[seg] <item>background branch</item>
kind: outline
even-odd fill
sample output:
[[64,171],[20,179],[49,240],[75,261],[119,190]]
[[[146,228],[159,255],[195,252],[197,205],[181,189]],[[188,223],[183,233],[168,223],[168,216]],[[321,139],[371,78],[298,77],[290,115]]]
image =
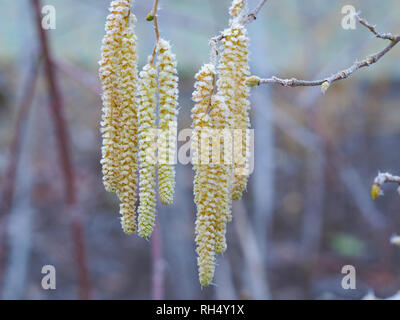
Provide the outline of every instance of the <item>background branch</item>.
[[17,172],[23,135],[23,131],[29,110],[33,100],[39,71],[40,61],[40,57],[33,59],[33,63],[29,72],[28,77],[24,85],[22,101],[18,109],[15,126],[15,129],[10,148],[6,172],[2,187],[0,214],[0,282],[1,282],[5,264],[7,245],[6,228],[7,230],[7,217],[13,205]]
[[40,0],[32,0],[36,24],[42,53],[44,61],[45,70],[49,89],[51,111],[54,121],[57,135],[59,151],[59,156],[64,177],[66,202],[68,206],[68,210],[71,214],[72,218],[72,222],[71,226],[72,230],[74,246],[74,250],[79,278],[79,294],[81,299],[89,299],[91,296],[91,287],[89,281],[89,274],[87,262],[85,242],[83,232],[83,225],[79,217],[76,213],[77,197],[75,183],[75,179],[71,157],[70,146],[70,141],[66,123],[63,112],[63,107],[62,98],[57,79],[54,66],[52,62],[52,58],[46,31],[42,28],[41,5]]
[[158,221],[156,223],[151,240],[152,269],[152,300],[160,300],[164,299],[164,264],[162,251],[161,234]]

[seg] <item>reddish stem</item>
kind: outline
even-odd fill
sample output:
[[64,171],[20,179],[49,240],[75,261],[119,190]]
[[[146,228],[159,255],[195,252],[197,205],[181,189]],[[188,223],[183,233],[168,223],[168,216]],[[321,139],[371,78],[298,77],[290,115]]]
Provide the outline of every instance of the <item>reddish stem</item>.
[[8,158],[8,162],[5,177],[3,182],[1,198],[0,221],[0,280],[2,279],[4,268],[5,270],[5,262],[7,245],[6,240],[6,235],[7,227],[6,218],[12,207],[13,203],[18,162],[19,162],[23,131],[28,112],[33,100],[37,79],[40,62],[40,58],[35,58],[23,89],[23,95],[21,103],[19,107],[16,119],[14,135],[10,146],[10,150]]
[[[40,39],[41,48],[44,60],[45,68],[49,89],[51,111],[54,119],[58,141],[59,155],[64,176],[66,201],[69,207],[74,210],[77,200],[77,196],[75,190],[75,180],[70,153],[70,142],[66,122],[63,113],[63,106],[62,99],[53,65],[46,31],[42,27],[41,9],[40,0],[32,0],[36,21],[37,28]],[[77,267],[79,275],[79,291],[81,299],[89,299],[91,296],[91,289],[89,279],[89,275],[86,258],[86,254],[84,242],[83,227],[82,223],[76,215],[72,215],[72,230],[77,262]]]

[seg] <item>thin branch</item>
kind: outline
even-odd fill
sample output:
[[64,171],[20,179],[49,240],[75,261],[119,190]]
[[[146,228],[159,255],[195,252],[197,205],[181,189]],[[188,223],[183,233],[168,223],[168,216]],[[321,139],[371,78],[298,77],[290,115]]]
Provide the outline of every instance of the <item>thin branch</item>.
[[394,41],[399,38],[399,36],[395,36],[390,33],[380,33],[376,30],[376,26],[371,25],[370,23],[361,17],[360,18],[359,14],[356,14],[355,16],[358,20],[360,24],[364,25],[366,27],[373,33],[374,33],[377,38]]
[[7,253],[7,217],[13,205],[16,179],[20,155],[20,151],[23,138],[23,132],[28,113],[33,100],[38,76],[41,59],[40,56],[34,59],[31,69],[28,74],[28,77],[24,85],[22,101],[18,108],[14,133],[10,147],[10,150],[7,162],[7,167],[2,187],[0,210],[0,286],[3,279],[3,273],[5,266],[5,261]]
[[[217,60],[218,52],[217,46],[218,44],[224,37],[222,33],[220,33],[220,35],[213,37],[209,42],[210,47],[210,51],[211,63],[215,65]],[[244,26],[250,23],[255,20],[256,20],[257,16],[257,15],[267,1],[268,0],[261,0],[254,10],[248,15],[246,19],[241,22]]]
[[395,176],[387,172],[385,173],[379,173],[377,177],[375,178],[374,183],[381,185],[385,183],[398,183],[400,186],[400,178],[399,176]]
[[154,18],[154,26],[156,38],[156,43],[158,43],[160,38],[159,28],[158,23],[158,19],[156,15]]
[[156,55],[157,46],[160,38],[159,28],[157,14],[158,8],[158,4],[159,0],[155,0],[153,6],[152,11],[147,15],[146,20],[149,21],[154,21],[154,26],[156,41],[153,50],[152,57],[150,62],[153,63]]
[[246,25],[253,21],[257,19],[257,16],[259,12],[265,4],[266,4],[267,0],[260,0],[259,4],[256,7],[248,16],[242,23],[245,25]]
[[389,173],[388,172],[384,173],[379,172],[378,176],[375,179],[371,189],[371,196],[374,201],[378,196],[383,195],[383,190],[382,192],[381,186],[385,183],[397,183],[399,186],[397,190],[400,195],[400,176],[395,176]]
[[153,20],[156,16],[157,15],[158,7],[159,0],[155,0],[153,4],[153,6],[152,10],[149,14],[146,19],[149,21]]
[[394,36],[389,33],[385,34],[377,32],[375,27],[370,24],[364,19],[357,15],[355,16],[362,25],[366,27],[379,38],[391,41],[390,44],[380,51],[368,57],[361,61],[357,61],[350,67],[323,79],[310,81],[308,80],[300,80],[295,78],[287,79],[282,79],[275,76],[268,78],[260,78],[253,76],[248,78],[248,82],[249,86],[252,86],[264,84],[279,84],[286,87],[311,86],[321,86],[322,91],[325,92],[333,82],[347,78],[356,71],[362,68],[367,67],[377,62],[387,53],[400,42],[400,35]]

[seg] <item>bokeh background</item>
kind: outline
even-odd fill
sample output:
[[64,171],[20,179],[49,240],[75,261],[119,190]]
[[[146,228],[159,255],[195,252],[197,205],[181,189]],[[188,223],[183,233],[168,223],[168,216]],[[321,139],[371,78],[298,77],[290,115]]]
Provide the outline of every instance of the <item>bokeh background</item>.
[[[391,235],[400,231],[400,198],[394,185],[384,185],[385,195],[374,202],[370,197],[370,187],[379,170],[400,174],[400,48],[396,47],[375,65],[358,71],[349,79],[335,83],[324,96],[318,88],[287,88],[271,85],[252,89],[252,126],[255,130],[255,169],[243,200],[234,205],[233,220],[228,226],[228,251],[218,258],[214,286],[202,289],[198,281],[194,240],[195,210],[192,191],[193,172],[190,165],[177,165],[177,187],[174,205],[157,207],[159,228],[151,243],[136,236],[126,237],[120,229],[117,197],[105,192],[101,180],[99,123],[101,115],[100,87],[97,74],[108,0],[48,0],[41,3],[54,5],[57,13],[56,30],[46,31],[63,103],[62,109],[67,125],[77,200],[74,206],[66,205],[65,187],[54,115],[49,107],[49,91],[43,65],[35,72],[40,44],[31,0],[2,0],[0,14],[0,176],[2,209],[0,217],[0,297],[4,299],[77,299],[87,297],[99,299],[148,299],[160,297],[171,299],[360,299],[372,289],[379,298],[390,297],[400,290],[400,249],[390,244]],[[374,38],[368,30],[360,25],[354,30],[344,30],[341,26],[343,5],[352,5],[382,32],[400,33],[400,3],[396,0],[375,1],[269,0],[255,21],[249,25],[252,73],[263,77],[276,76],[309,79],[319,78],[348,67],[357,59],[362,59],[386,46],[386,41]],[[209,58],[208,40],[227,26],[230,0],[160,0],[159,20],[162,37],[170,40],[179,62],[180,86],[179,129],[190,127],[191,96],[195,73]],[[144,19],[152,6],[152,1],[135,0],[141,67],[154,45],[153,26]],[[42,267],[49,264],[56,266],[57,290],[41,289]],[[357,270],[357,290],[343,290],[341,268],[349,263]],[[17,166],[14,186],[7,177],[13,165]],[[249,0],[250,9],[259,1]],[[88,281],[81,274],[86,268]],[[36,78],[34,94],[30,94]]]

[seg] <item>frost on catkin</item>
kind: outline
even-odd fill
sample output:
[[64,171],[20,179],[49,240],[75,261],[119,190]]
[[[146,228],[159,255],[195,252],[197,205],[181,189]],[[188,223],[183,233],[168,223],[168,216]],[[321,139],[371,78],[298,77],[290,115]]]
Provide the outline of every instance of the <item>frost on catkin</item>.
[[212,124],[209,117],[208,112],[213,85],[213,78],[215,75],[215,70],[214,66],[206,63],[196,75],[195,89],[192,99],[196,103],[192,110],[193,127],[193,135],[192,144],[194,161],[193,165],[195,170],[194,192],[197,209],[197,214],[195,231],[196,235],[195,241],[197,246],[199,277],[201,285],[208,286],[212,281],[215,269],[215,237],[217,214],[217,201],[216,197],[217,189],[217,170],[210,164],[203,164],[207,160],[206,158],[211,147],[208,143],[202,145],[200,151],[198,143],[200,135],[209,132]]
[[139,227],[138,231],[140,236],[146,238],[150,237],[154,227],[155,221],[155,213],[156,199],[155,195],[156,149],[156,101],[157,79],[157,72],[156,68],[151,61],[151,57],[149,57],[149,62],[140,73],[139,90],[139,109],[138,113],[139,127],[139,158],[140,164],[139,175],[140,179],[139,186],[139,207],[138,209],[139,215],[138,219],[139,223]]
[[160,38],[157,48],[158,54],[157,64],[159,71],[159,123],[158,158],[159,162],[158,173],[158,187],[161,204],[172,204],[175,186],[175,170],[173,162],[175,158],[176,149],[177,123],[178,87],[178,79],[176,67],[177,65],[175,56],[171,51],[171,45],[166,41]]
[[247,185],[248,173],[246,168],[250,151],[250,141],[246,130],[250,128],[250,123],[249,112],[250,104],[248,99],[249,93],[249,88],[245,83],[246,79],[249,74],[249,59],[247,30],[244,26],[238,23],[233,23],[231,27],[223,32],[224,37],[222,41],[222,52],[218,68],[219,72],[219,79],[217,83],[218,89],[218,94],[224,97],[228,108],[232,116],[234,143],[233,155],[234,173],[232,196],[234,200],[240,199]]
[[130,1],[124,0],[117,0],[111,2],[105,28],[106,33],[103,39],[102,46],[102,54],[101,56],[99,74],[103,87],[103,93],[102,97],[103,103],[101,127],[103,143],[102,148],[102,157],[101,161],[103,176],[103,181],[105,188],[108,192],[114,192],[118,190],[119,170],[118,157],[119,149],[120,135],[119,131],[120,125],[119,95],[118,88],[118,58],[121,47],[121,43],[123,28],[126,22],[130,6]]
[[238,22],[241,20],[240,19],[244,18],[247,13],[247,0],[233,0],[231,6],[229,10],[229,12],[231,16],[230,24],[233,24],[234,22]]
[[137,228],[135,207],[137,198],[136,187],[137,189],[137,172],[138,166],[137,159],[138,137],[138,120],[137,109],[138,107],[136,97],[138,89],[138,85],[137,80],[138,76],[137,65],[136,38],[133,27],[136,19],[132,13],[123,33],[122,45],[119,62],[120,77],[119,81],[120,97],[121,128],[119,150],[119,164],[120,174],[119,187],[117,193],[121,202],[120,205],[121,225],[125,233],[129,235],[135,233]]

